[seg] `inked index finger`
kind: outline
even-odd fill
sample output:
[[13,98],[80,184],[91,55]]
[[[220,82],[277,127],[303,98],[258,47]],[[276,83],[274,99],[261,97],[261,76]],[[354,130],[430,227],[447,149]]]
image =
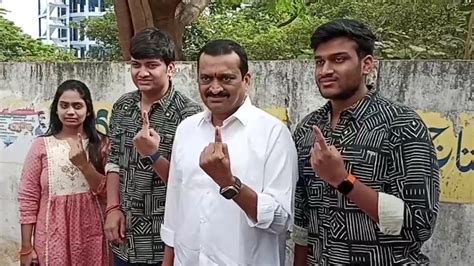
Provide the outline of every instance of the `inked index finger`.
[[148,130],[149,128],[149,120],[147,111],[143,111],[142,114],[142,129]]
[[222,135],[221,128],[218,126],[216,126],[215,131],[215,143],[222,143]]
[[325,138],[318,126],[313,126],[313,128],[315,135],[315,141],[318,143],[321,150],[328,150],[328,146],[327,146]]

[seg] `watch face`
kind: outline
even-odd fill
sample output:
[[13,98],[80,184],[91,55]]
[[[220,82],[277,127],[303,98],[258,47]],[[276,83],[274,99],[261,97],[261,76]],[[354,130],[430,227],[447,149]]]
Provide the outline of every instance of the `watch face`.
[[347,180],[345,180],[338,186],[337,190],[343,194],[344,195],[348,195],[346,194],[350,193],[353,188],[353,183]]
[[230,188],[230,189],[225,190],[227,191],[222,192],[222,196],[227,199],[231,199],[235,197],[238,193],[235,189]]

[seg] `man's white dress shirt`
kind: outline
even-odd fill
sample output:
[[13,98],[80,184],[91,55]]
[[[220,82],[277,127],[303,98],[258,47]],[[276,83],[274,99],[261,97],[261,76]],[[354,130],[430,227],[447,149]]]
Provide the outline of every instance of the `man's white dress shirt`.
[[298,174],[296,149],[289,130],[281,121],[252,105],[248,96],[244,104],[230,117],[225,120],[221,129],[223,141],[228,145],[232,174],[240,179],[242,183],[256,192],[258,196],[257,213],[258,222],[253,221],[233,200],[228,200],[219,194],[219,186],[199,166],[200,154],[209,143],[214,142],[215,129],[211,122],[211,115],[208,110],[185,119],[178,127],[175,136],[171,160],[166,202],[164,223],[161,228],[161,236],[166,245],[174,248],[174,265],[203,265],[207,266],[220,265],[234,265],[277,266],[285,264],[285,247],[286,233],[291,227],[293,219],[293,197]]

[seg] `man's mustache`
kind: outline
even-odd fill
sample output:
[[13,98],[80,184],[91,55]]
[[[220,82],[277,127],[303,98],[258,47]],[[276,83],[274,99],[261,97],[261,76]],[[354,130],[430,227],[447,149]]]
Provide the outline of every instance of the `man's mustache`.
[[228,97],[229,95],[230,94],[225,91],[220,91],[220,92],[216,94],[211,92],[212,91],[207,91],[209,92],[206,92],[205,96],[208,97]]

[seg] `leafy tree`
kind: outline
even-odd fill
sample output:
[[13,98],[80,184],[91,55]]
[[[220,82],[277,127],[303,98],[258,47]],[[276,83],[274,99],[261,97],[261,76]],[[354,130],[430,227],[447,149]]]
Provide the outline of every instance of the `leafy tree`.
[[[185,27],[183,41],[183,52],[187,60],[194,60],[200,47],[213,38],[231,38],[243,44],[252,60],[280,60],[312,57],[312,52],[309,47],[310,36],[316,27],[335,18],[353,18],[367,22],[379,38],[377,53],[379,57],[390,59],[462,59],[472,37],[472,33],[468,34],[468,12],[457,0],[417,1],[376,1],[362,0],[358,1],[346,0],[336,1],[324,0],[214,0],[194,23]],[[96,39],[106,50],[102,59],[116,59],[120,58],[115,16],[110,10],[104,17],[88,23],[87,34]]]
[[70,61],[75,60],[74,55],[51,45],[44,44],[37,40],[35,40],[28,35],[22,32],[20,28],[14,25],[14,23],[0,16],[0,61]]

